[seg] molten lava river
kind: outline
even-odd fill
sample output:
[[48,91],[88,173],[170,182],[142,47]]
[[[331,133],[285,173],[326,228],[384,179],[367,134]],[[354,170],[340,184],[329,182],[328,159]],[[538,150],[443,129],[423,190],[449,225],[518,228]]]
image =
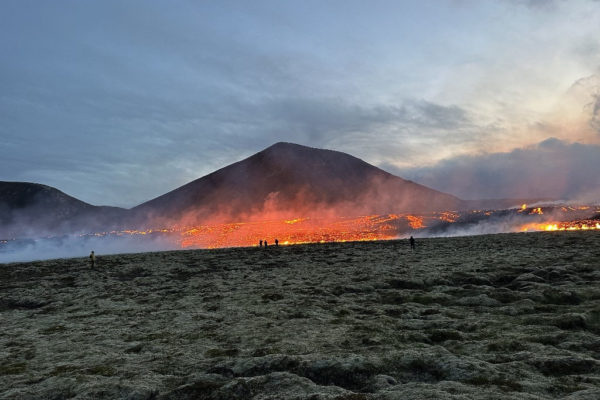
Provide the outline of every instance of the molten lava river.
[[399,229],[412,223],[407,218],[396,215],[378,215],[376,216],[364,216],[353,218],[325,219],[311,218],[298,218],[282,220],[269,220],[265,221],[232,223],[202,226],[181,230],[181,247],[185,248],[189,247],[210,248],[248,246],[258,245],[261,240],[273,245],[276,238],[280,245],[333,242],[382,240],[395,238]]
[[525,204],[519,208],[504,210],[474,210],[462,212],[448,211],[417,215],[403,214],[393,214],[327,218],[313,217],[303,217],[254,221],[210,224],[195,226],[185,226],[177,225],[165,229],[127,230],[98,233],[86,235],[100,236],[157,235],[168,237],[179,248],[213,248],[258,246],[260,240],[272,246],[277,238],[279,245],[333,242],[386,240],[413,235],[432,236],[445,235],[445,231],[451,227],[462,227],[461,232],[468,232],[468,227],[482,223],[498,223],[499,230],[487,233],[545,231],[600,230],[600,206],[585,206],[573,207],[567,206],[529,207]]
[[429,225],[443,221],[448,222],[454,222],[460,216],[453,212],[439,212],[423,215],[393,214],[330,218],[307,217],[279,220],[271,220],[210,225],[181,230],[181,247],[211,248],[228,247],[257,246],[261,240],[273,245],[276,238],[280,245],[311,243],[387,240],[398,238],[399,235],[424,229]]

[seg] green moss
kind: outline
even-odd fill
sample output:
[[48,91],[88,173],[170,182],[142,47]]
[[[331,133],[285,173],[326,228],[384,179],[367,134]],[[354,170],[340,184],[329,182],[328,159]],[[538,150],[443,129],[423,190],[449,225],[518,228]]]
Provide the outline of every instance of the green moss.
[[269,347],[271,348],[259,348],[252,352],[252,357],[262,357],[271,354],[277,354],[282,352],[282,350],[278,348],[274,347]]
[[116,372],[114,368],[110,366],[106,365],[97,365],[92,367],[85,370],[86,373],[91,375],[112,376],[116,375]]
[[335,397],[334,400],[366,400],[370,399],[369,395],[359,393],[355,393],[355,394],[346,394]]
[[142,340],[150,341],[157,340],[166,339],[170,338],[171,334],[167,331],[163,331],[161,332],[155,332],[148,335],[143,338]]
[[449,304],[449,298],[448,298],[444,296],[440,296],[425,294],[417,294],[419,295],[414,295],[411,300],[413,302],[421,304],[426,305],[436,304],[445,305]]
[[131,353],[137,354],[141,352],[144,346],[141,344],[137,344],[125,350],[125,354],[126,353],[132,354]]
[[202,335],[198,332],[190,332],[183,334],[179,337],[182,339],[184,339],[190,341],[198,341],[201,336]]
[[476,386],[492,386],[492,385],[500,387],[502,390],[511,391],[522,391],[522,385],[518,383],[511,380],[500,377],[477,376],[465,381],[465,383]]
[[555,346],[563,342],[567,339],[568,336],[564,333],[559,333],[561,334],[551,335],[543,335],[529,338],[528,340],[535,343],[539,343],[545,345],[550,345]]
[[459,331],[451,330],[435,330],[429,335],[429,339],[434,343],[438,343],[443,342],[450,340],[462,340],[462,336]]
[[563,330],[574,330],[585,329],[587,326],[586,320],[583,315],[575,314],[567,314],[555,319],[553,324]]
[[0,376],[7,375],[16,375],[23,374],[26,370],[26,364],[24,363],[12,363],[14,364],[0,365]]
[[56,325],[42,330],[39,332],[45,335],[49,335],[63,332],[67,331],[67,328],[62,325]]
[[69,374],[75,371],[79,371],[79,368],[71,365],[62,365],[54,368],[54,370],[49,374],[52,376],[62,375],[65,374]]
[[335,313],[336,316],[340,317],[345,316],[350,314],[350,311],[347,309],[344,308],[337,310]]
[[526,345],[519,341],[513,341],[501,341],[489,343],[487,347],[488,351],[499,352],[515,352],[522,351],[527,349]]
[[231,357],[235,356],[239,354],[239,350],[237,349],[210,349],[205,352],[205,356],[208,357],[212,358],[221,357]]

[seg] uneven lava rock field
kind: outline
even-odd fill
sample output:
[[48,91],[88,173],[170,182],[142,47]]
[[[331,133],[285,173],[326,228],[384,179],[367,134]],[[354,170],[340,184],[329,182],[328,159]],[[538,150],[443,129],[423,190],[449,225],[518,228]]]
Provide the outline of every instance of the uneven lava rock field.
[[510,234],[417,240],[417,251],[411,251],[406,241],[365,242],[277,247],[187,251],[99,256],[97,269],[90,269],[85,258],[0,265],[0,398],[5,399],[315,399],[548,399],[600,399],[600,232],[556,232],[530,234]]

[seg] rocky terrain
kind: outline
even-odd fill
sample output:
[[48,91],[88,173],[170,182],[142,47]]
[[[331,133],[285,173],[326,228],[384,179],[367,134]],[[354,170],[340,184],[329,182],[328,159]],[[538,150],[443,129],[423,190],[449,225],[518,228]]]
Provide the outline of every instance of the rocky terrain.
[[0,398],[5,399],[368,399],[600,399],[600,232],[557,232],[426,239],[418,239],[415,252],[403,241],[347,243],[282,247],[203,250],[99,256],[97,269],[91,270],[86,258],[0,265]]

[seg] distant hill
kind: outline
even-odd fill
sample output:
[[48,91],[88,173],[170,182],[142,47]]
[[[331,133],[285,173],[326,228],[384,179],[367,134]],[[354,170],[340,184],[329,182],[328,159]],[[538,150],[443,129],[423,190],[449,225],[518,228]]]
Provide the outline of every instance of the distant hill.
[[114,207],[94,206],[70,196],[55,188],[41,184],[24,182],[0,182],[0,238],[43,236],[49,234],[69,233],[81,231],[88,231],[111,226],[121,217],[125,216],[127,210]]
[[464,208],[466,203],[457,197],[437,191],[393,175],[350,155],[337,151],[317,149],[290,143],[278,143],[244,160],[230,165],[138,206],[132,210],[138,215],[153,218],[185,218],[191,221],[199,221],[216,216],[226,219],[253,218],[263,218],[273,214],[308,215],[316,213],[329,213],[336,216],[402,212],[423,212],[441,210],[455,210]]

